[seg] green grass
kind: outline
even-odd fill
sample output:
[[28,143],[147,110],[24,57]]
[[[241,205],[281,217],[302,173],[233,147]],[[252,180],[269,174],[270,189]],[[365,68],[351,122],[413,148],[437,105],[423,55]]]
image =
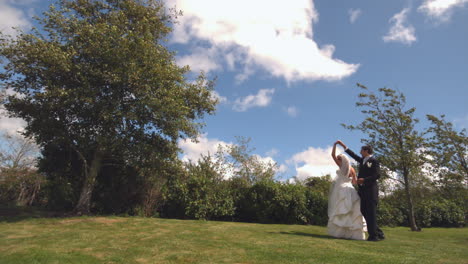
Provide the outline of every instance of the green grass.
[[33,218],[8,216],[0,218],[0,264],[32,263],[269,263],[434,263],[468,263],[468,228],[428,228],[420,232],[411,232],[407,227],[383,228],[388,238],[384,241],[378,242],[356,241],[331,238],[326,235],[326,227],[294,225],[271,225],[227,222],[195,221],[132,217],[83,217],[61,218]]

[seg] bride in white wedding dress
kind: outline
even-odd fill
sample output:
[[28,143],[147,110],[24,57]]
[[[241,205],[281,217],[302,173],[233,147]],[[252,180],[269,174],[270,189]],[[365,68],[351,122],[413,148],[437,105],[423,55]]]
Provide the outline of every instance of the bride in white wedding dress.
[[327,224],[328,234],[333,237],[360,240],[365,240],[366,223],[360,209],[360,198],[356,190],[354,189],[353,184],[356,184],[356,173],[350,165],[349,159],[344,155],[342,154],[335,156],[336,147],[337,143],[335,143],[332,152],[332,157],[339,168],[333,181],[330,189],[328,205],[328,215],[329,219]]

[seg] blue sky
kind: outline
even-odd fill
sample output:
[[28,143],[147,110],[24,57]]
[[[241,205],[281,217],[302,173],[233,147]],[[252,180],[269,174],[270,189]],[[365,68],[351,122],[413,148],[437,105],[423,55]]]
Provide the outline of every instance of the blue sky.
[[[281,178],[316,176],[334,172],[335,166],[329,156],[332,143],[340,138],[353,149],[359,149],[362,133],[348,131],[341,127],[341,123],[356,124],[365,118],[355,106],[358,90],[355,85],[358,81],[373,90],[386,86],[406,94],[408,107],[416,107],[416,116],[423,120],[421,127],[428,125],[424,122],[425,114],[444,115],[459,129],[468,127],[468,26],[468,0],[397,0],[389,1],[363,0],[347,1],[325,0],[167,0],[168,6],[175,6],[184,12],[168,43],[169,48],[177,52],[177,62],[181,65],[189,64],[195,74],[202,70],[210,77],[217,77],[216,92],[220,99],[216,115],[208,117],[198,144],[180,141],[181,148],[185,150],[184,159],[195,159],[202,153],[215,151],[217,144],[235,144],[235,136],[250,137],[256,154],[265,160],[276,161],[281,167]],[[40,13],[51,1],[20,0],[0,0],[0,29],[8,32],[10,26],[18,26],[26,29],[32,24],[31,15]],[[21,121],[2,118],[0,122],[0,129],[10,130],[22,125]]]

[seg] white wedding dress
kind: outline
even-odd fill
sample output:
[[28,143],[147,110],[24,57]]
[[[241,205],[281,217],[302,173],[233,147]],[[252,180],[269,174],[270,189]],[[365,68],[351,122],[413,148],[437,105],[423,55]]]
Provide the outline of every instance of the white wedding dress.
[[353,186],[350,177],[348,177],[350,170],[349,160],[346,156],[341,155],[342,164],[339,170],[337,170],[337,174],[333,181],[330,189],[328,205],[328,215],[329,219],[327,224],[328,234],[333,237],[358,240],[365,240],[365,233],[367,230],[365,220],[360,211],[360,198]]

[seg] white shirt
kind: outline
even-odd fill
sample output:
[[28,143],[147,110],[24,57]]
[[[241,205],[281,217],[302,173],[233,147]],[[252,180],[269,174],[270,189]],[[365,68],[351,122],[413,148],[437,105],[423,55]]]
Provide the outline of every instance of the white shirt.
[[368,160],[373,156],[371,155],[368,156],[363,159],[363,163],[364,165],[367,161]]

